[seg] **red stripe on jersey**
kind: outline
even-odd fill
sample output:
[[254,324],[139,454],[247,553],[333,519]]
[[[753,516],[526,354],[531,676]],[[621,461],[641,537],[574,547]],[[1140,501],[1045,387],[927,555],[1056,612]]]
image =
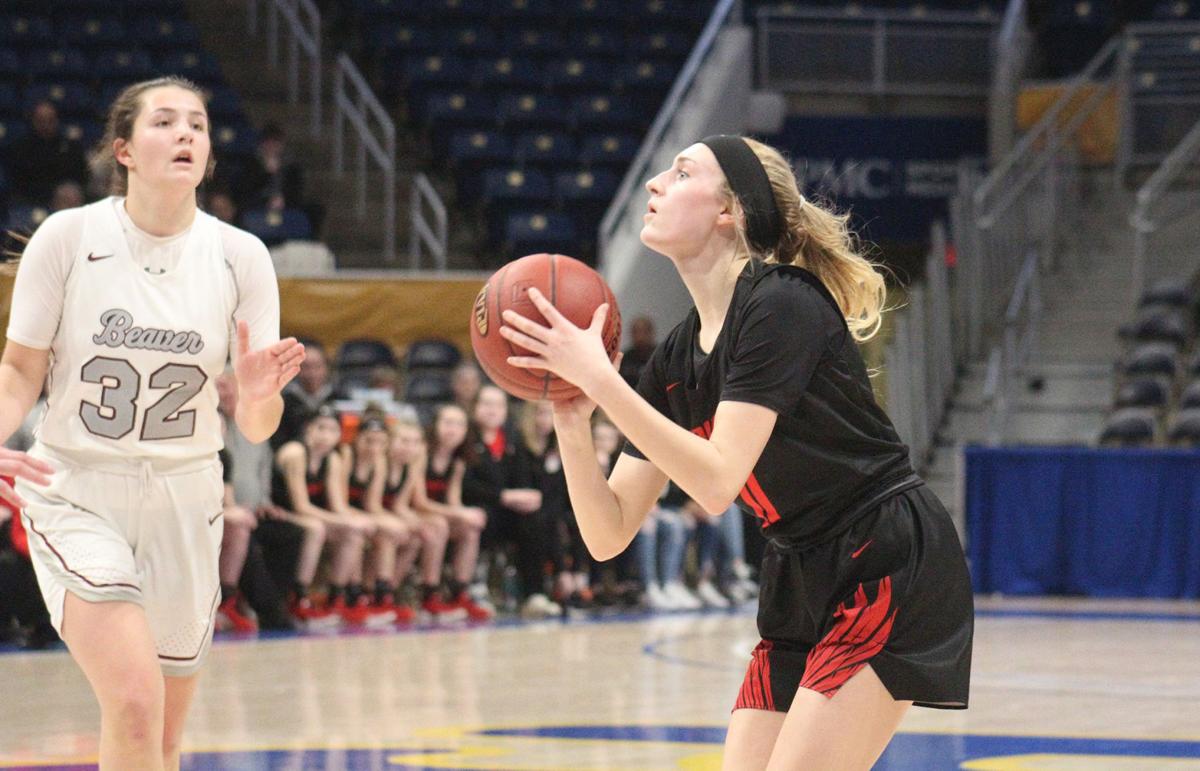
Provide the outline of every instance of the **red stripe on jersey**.
[[767,523],[765,513],[761,507],[750,494],[745,486],[743,487],[739,496],[753,511],[756,516],[762,523],[762,527],[766,527]]
[[755,648],[735,705],[734,710],[746,708],[774,711],[774,701],[771,687],[769,654],[773,647],[773,643],[763,639]]
[[878,582],[875,599],[869,602],[865,587],[861,583],[855,593],[852,607],[840,602],[834,614],[835,623],[826,635],[809,653],[800,686],[816,691],[827,697],[833,697],[849,678],[862,669],[870,659],[881,651],[889,638],[894,623],[896,610],[892,606],[892,586],[890,577],[884,577]]
[[752,472],[747,481],[746,486],[755,500],[759,502],[764,512],[764,519],[767,525],[777,522],[780,518],[776,509],[772,504]]

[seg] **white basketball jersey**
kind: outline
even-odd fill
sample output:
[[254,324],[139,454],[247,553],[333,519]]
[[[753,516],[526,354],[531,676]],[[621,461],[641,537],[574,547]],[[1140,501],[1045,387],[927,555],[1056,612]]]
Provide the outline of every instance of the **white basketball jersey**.
[[81,235],[65,276],[61,321],[52,341],[48,403],[37,437],[46,446],[73,454],[158,458],[174,461],[210,456],[223,446],[215,381],[226,365],[235,335],[233,318],[239,295],[232,267],[224,254],[217,220],[199,210],[182,247],[181,256],[174,268],[162,274],[150,274],[134,261],[111,198],[83,207]]

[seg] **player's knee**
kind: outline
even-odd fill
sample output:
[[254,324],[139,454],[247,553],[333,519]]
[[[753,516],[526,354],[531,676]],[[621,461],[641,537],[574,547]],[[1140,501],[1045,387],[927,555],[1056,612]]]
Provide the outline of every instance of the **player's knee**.
[[100,698],[103,715],[113,726],[125,742],[135,746],[143,746],[160,740],[160,732],[163,721],[164,699],[160,676],[156,687],[153,677],[131,677]]

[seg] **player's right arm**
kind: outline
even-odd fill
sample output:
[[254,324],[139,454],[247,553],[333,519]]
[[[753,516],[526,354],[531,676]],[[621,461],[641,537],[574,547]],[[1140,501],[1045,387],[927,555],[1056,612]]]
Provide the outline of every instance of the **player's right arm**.
[[555,425],[570,501],[584,541],[593,557],[601,561],[610,559],[621,553],[633,539],[668,481],[667,476],[649,461],[622,453],[618,459],[610,476],[606,479],[599,464],[588,418],[595,407],[584,396],[574,400],[591,409],[575,410],[556,403]]
[[[6,441],[17,429],[40,395],[49,364],[49,351],[30,347],[8,340],[0,361],[0,442]],[[53,473],[53,467],[24,453],[0,447],[0,476],[20,477],[36,484],[47,485],[50,481],[47,475]],[[0,481],[0,497],[22,508],[26,505],[16,494],[8,483]]]

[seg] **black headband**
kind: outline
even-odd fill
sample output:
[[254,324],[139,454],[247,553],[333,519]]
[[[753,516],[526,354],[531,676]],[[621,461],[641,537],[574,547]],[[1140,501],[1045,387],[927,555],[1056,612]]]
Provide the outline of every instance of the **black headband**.
[[713,135],[701,140],[714,154],[734,194],[741,204],[746,216],[746,231],[749,244],[760,253],[774,250],[782,234],[782,220],[768,176],[758,157],[742,137],[729,135]]

